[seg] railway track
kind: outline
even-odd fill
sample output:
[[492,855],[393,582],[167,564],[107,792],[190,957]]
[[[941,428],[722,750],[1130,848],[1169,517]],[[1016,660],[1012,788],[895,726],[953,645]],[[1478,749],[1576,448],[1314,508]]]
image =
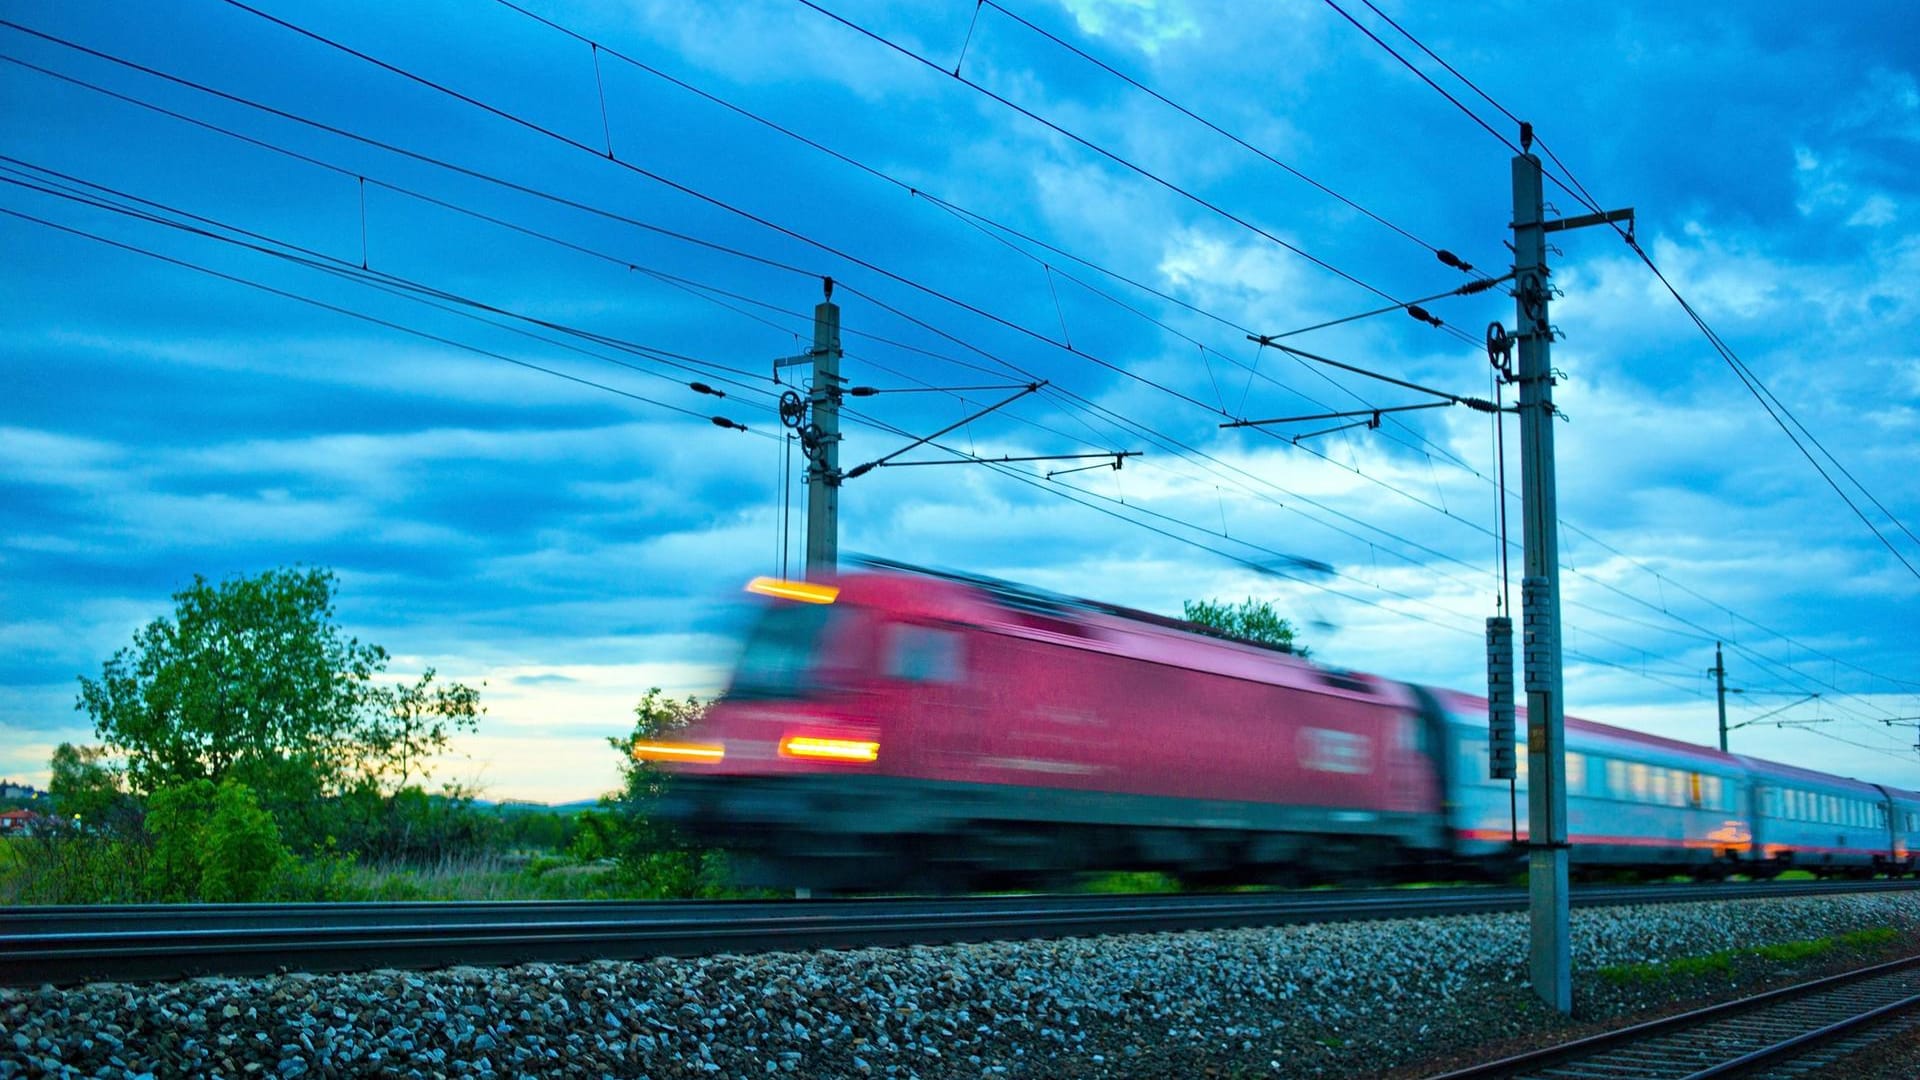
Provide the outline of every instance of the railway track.
[[1432,1080],[1706,1080],[1710,1078],[1803,1075],[1834,1064],[1883,1036],[1888,1025],[1912,1025],[1920,1015],[1920,955],[1773,991],[1449,1073]]
[[[1524,889],[1480,888],[1142,896],[1051,895],[996,897],[690,902],[456,902],[252,905],[168,905],[17,908],[0,913],[0,985],[68,984],[93,980],[150,980],[214,974],[236,975],[581,960],[1097,935],[1519,911],[1527,906]],[[1671,885],[1575,889],[1574,905],[1591,907],[1910,889],[1919,883],[1880,881],[1827,884]]]

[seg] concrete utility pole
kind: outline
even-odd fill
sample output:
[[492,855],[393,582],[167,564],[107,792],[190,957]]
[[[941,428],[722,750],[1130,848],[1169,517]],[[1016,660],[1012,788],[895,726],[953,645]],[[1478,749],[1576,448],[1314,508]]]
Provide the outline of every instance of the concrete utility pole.
[[815,308],[813,345],[807,352],[774,361],[776,383],[779,368],[806,364],[811,369],[810,392],[805,398],[790,390],[781,398],[781,421],[796,432],[807,460],[808,497],[805,548],[805,576],[812,581],[831,575],[837,570],[839,488],[845,476],[839,468],[839,409],[845,392],[839,370],[841,356],[839,306],[831,302],[833,282],[830,277],[823,279],[824,299]]
[[1521,124],[1521,154],[1512,159],[1513,229],[1523,501],[1523,663],[1528,715],[1529,865],[1531,927],[1530,976],[1536,994],[1562,1014],[1572,1011],[1569,914],[1569,850],[1566,816],[1564,712],[1552,389],[1550,294],[1546,233],[1632,219],[1631,208],[1553,220],[1545,219],[1541,161],[1530,153],[1532,126]]
[[1728,751],[1728,729],[1726,711],[1726,696],[1727,690],[1725,680],[1726,672],[1722,652],[1722,643],[1716,641],[1716,665],[1710,672],[1716,678],[1719,742],[1719,750],[1724,753]]
[[840,436],[838,414],[843,392],[839,366],[842,353],[840,338],[840,308],[830,300],[832,284],[827,278],[824,300],[815,307],[813,347],[809,352],[813,360],[813,379],[809,403],[812,416],[811,435],[817,444],[810,455],[808,474],[808,510],[806,540],[806,575],[811,581],[833,574],[837,568],[839,488],[843,477],[838,465]]
[[1523,650],[1528,722],[1529,870],[1531,924],[1530,975],[1535,993],[1562,1014],[1571,1010],[1568,844],[1566,822],[1564,714],[1561,653],[1556,491],[1550,346],[1553,332],[1548,316],[1549,294],[1541,165],[1538,157],[1526,152],[1512,160],[1513,222],[1523,505]]

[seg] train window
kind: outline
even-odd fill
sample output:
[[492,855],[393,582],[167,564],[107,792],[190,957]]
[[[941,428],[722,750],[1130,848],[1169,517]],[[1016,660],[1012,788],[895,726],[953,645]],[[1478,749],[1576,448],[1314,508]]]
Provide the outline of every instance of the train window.
[[1888,824],[1887,811],[1885,805],[1875,804],[1874,809],[1872,825],[1877,828],[1886,828]]
[[1652,770],[1643,763],[1630,763],[1628,770],[1630,790],[1632,797],[1645,802],[1650,796],[1652,787]]
[[915,682],[940,683],[958,683],[964,679],[961,638],[958,633],[932,627],[909,624],[899,624],[889,629],[885,674],[889,677]]
[[1612,798],[1623,799],[1629,796],[1626,763],[1608,758],[1605,763],[1606,783],[1606,792]]
[[1569,795],[1584,794],[1587,782],[1586,775],[1587,758],[1584,754],[1569,752],[1566,756],[1566,790]]
[[1688,803],[1695,808],[1702,806],[1703,798],[1703,780],[1701,774],[1694,772],[1689,774]]
[[831,605],[782,603],[766,609],[748,635],[728,696],[738,699],[770,699],[802,696],[814,689],[813,666],[819,646],[826,639],[829,626],[849,618],[843,609]]
[[1648,780],[1645,793],[1649,801],[1659,805],[1668,802],[1668,770],[1650,767],[1646,770]]
[[1696,800],[1699,804],[1711,809],[1720,810],[1730,809],[1723,802],[1724,789],[1721,777],[1710,775],[1701,777],[1695,774],[1700,786],[1700,797]]

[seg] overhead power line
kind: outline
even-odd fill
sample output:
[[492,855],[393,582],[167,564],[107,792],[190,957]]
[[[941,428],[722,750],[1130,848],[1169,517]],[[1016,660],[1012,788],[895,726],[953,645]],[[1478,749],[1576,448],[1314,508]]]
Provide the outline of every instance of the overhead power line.
[[[448,162],[386,143],[368,138],[335,126],[322,124],[283,110],[260,104],[256,102],[162,72],[113,57],[95,50],[46,35],[36,31],[26,30],[35,35],[121,65],[136,69],[144,73],[188,86],[237,103],[259,109],[273,115],[320,129],[340,136],[358,141],[417,160],[446,167],[460,174],[479,179],[503,183],[507,187],[513,190],[544,197],[546,193],[508,181],[503,181],[484,172],[473,170]],[[696,237],[690,237],[654,227],[653,231],[668,235],[675,239],[685,239],[711,249],[724,251],[798,273],[804,273],[812,276],[815,272],[757,257],[751,253],[706,242]],[[649,224],[621,215],[615,215],[593,206],[566,200],[568,205],[615,219],[626,221],[645,227]],[[976,350],[1002,367],[1026,377],[1031,377],[1031,373],[985,350]],[[1176,440],[1159,439],[1163,447],[1171,449],[1178,455],[1193,455],[1199,452]],[[907,316],[902,312],[873,296],[866,296],[870,301],[883,308],[894,312],[925,328],[932,329],[931,324]],[[1252,474],[1235,468],[1235,472],[1241,473],[1246,478],[1274,488],[1282,493],[1298,499],[1297,495]],[[1100,410],[1105,408],[1084,398],[1069,394],[1076,407]],[[1224,464],[1200,452],[1199,456],[1211,463],[1202,468],[1214,468]],[[970,348],[975,348],[958,337],[940,332],[947,338]],[[1132,428],[1151,433],[1152,429],[1131,421],[1126,421]],[[1350,515],[1337,515],[1348,518],[1364,527],[1377,530],[1377,527],[1350,517]],[[1329,507],[1310,500],[1302,500],[1314,505],[1327,512],[1338,514]],[[1407,542],[1405,538],[1386,533],[1388,538],[1400,542]],[[272,145],[246,137],[251,142],[262,145]],[[124,95],[114,95],[123,99]],[[194,121],[206,126],[204,122]]]
[[1399,235],[1466,273],[1473,268],[1462,263],[1448,251],[1434,245],[1234,133],[1033,22],[995,0],[983,0],[983,6],[990,7],[1049,41],[1257,156],[1274,166]]
[[786,267],[784,268],[789,269],[793,269],[797,272],[809,272],[807,271],[799,271],[798,268]]
[[[435,343],[506,363],[638,402],[702,420],[713,420],[707,414],[460,341],[246,278],[6,207],[0,207],[0,213],[55,231],[168,264]],[[763,432],[768,439],[777,437]]]
[[[1918,544],[1919,540],[1872,492],[1859,482],[1716,333],[1690,301],[1685,298],[1630,231],[1609,223],[1664,287],[1754,399],[1846,506],[1910,574],[1920,580],[1920,569],[1905,556],[1824,467],[1793,429],[1797,428],[1888,520]],[[1333,0],[1323,0],[1330,7],[1515,154],[1521,153],[1521,148],[1439,84]],[[1519,122],[1516,116],[1398,24],[1389,19],[1366,0],[1367,6],[1509,119]],[[1599,205],[1569,173],[1566,180],[1547,174],[1590,210],[1599,211]]]
[[900,44],[811,0],[797,0],[801,4],[896,53],[958,82],[1107,160],[1284,249],[1337,277],[1393,303],[1401,303],[1396,297],[1210,200],[956,72],[947,70],[935,61]]

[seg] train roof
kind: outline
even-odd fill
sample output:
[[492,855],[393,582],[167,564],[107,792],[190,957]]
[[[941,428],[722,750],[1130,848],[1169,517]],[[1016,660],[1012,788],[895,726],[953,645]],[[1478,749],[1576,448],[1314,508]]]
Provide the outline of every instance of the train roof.
[[1809,785],[1817,784],[1850,789],[1862,794],[1870,791],[1877,792],[1881,790],[1878,785],[1848,777],[1840,777],[1808,769],[1744,755],[1736,755],[1756,777],[1795,781]]
[[[989,625],[1021,635],[1056,640],[1060,643],[1276,685],[1288,685],[1315,692],[1409,701],[1413,691],[1403,683],[1380,676],[1325,667],[1270,644],[1239,638],[1193,622],[978,575],[931,569],[871,556],[853,560],[861,569],[835,577],[848,601],[928,618]],[[1657,749],[1671,755],[1751,771],[1759,775],[1866,790],[1883,790],[1902,801],[1920,804],[1920,792],[1893,789],[1662,736],[1568,716],[1567,728],[1592,736]],[[1485,698],[1444,688],[1429,689],[1451,713],[1463,715],[1486,712]],[[1515,710],[1523,727],[1526,709]]]
[[1239,638],[1196,623],[1118,605],[1069,596],[988,577],[927,569],[883,559],[859,559],[861,570],[840,574],[835,579],[847,601],[912,615],[986,625],[1016,635],[1237,678],[1320,693],[1407,702],[1411,692],[1396,680],[1319,665],[1275,645]]
[[[1727,766],[1736,766],[1742,762],[1737,756],[1694,743],[1575,717],[1567,716],[1567,729],[1642,746],[1657,748],[1673,754],[1711,760]],[[1485,714],[1488,705],[1485,698],[1459,691],[1432,687],[1432,691],[1453,713],[1465,715]],[[1524,728],[1527,711],[1523,705],[1516,708],[1517,721]]]

